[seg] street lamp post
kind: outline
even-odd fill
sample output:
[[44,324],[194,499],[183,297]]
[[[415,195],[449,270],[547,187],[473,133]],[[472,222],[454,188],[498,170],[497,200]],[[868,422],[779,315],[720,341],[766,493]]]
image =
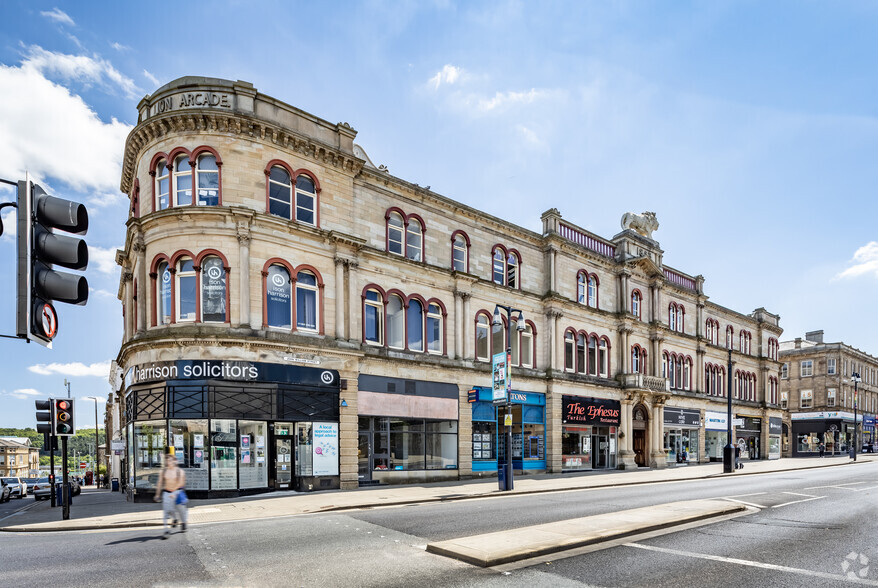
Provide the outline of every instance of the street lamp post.
[[95,404],[95,451],[94,456],[93,479],[95,485],[97,488],[98,464],[99,430],[98,427],[98,410],[97,406],[99,398],[91,396],[85,398],[94,400]]
[[854,384],[854,396],[853,400],[854,410],[854,422],[853,445],[851,454],[852,460],[857,461],[858,444],[857,446],[857,429],[858,391],[858,384],[861,380],[859,372],[853,372],[851,376],[851,380]]
[[500,313],[501,309],[505,311],[507,320],[506,337],[506,360],[505,364],[506,408],[507,419],[509,422],[506,426],[506,458],[505,487],[501,486],[499,490],[512,490],[514,486],[513,479],[512,446],[513,440],[511,420],[512,420],[511,385],[511,317],[512,313],[518,313],[516,329],[520,332],[526,328],[522,310],[498,304],[495,307],[492,325],[503,325]]
[[727,443],[724,448],[723,457],[724,473],[732,473],[734,470],[734,445],[732,442],[732,350],[729,346],[728,353],[727,376],[727,388],[726,392],[727,400]]

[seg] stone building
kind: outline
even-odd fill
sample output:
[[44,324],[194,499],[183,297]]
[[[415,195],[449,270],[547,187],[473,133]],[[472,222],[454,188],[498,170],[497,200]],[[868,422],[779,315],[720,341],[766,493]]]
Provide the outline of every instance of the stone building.
[[[117,252],[125,328],[116,366],[125,452],[122,468],[135,495],[152,492],[163,446],[172,445],[188,470],[192,492],[240,493],[279,488],[310,489],[493,476],[506,456],[505,415],[511,413],[513,468],[523,473],[601,468],[662,467],[718,458],[725,443],[726,380],[730,380],[745,458],[779,457],[778,351],[779,318],[762,308],[746,315],[712,303],[704,292],[704,279],[669,267],[652,232],[659,226],[654,214],[624,216],[623,230],[610,239],[590,233],[547,209],[538,234],[390,174],[354,142],[357,133],[348,123],[331,123],[258,92],[250,83],[187,76],[168,84],[140,101],[138,123],[126,141],[121,188],[132,200],[124,250]],[[505,398],[502,373],[492,362],[502,358],[509,334],[511,379],[509,404],[494,404],[494,385]]]
[[40,473],[39,449],[32,446],[30,438],[25,437],[0,437],[0,477],[34,477]]
[[[845,454],[853,444],[855,413],[858,426],[857,437],[860,447],[875,444],[875,416],[878,411],[878,359],[843,342],[824,343],[824,330],[807,332],[805,337],[782,342],[780,347],[781,373],[781,406],[789,411],[792,427],[790,454],[794,456],[813,456],[818,454],[821,442],[828,454]],[[859,374],[855,395],[854,374]]]

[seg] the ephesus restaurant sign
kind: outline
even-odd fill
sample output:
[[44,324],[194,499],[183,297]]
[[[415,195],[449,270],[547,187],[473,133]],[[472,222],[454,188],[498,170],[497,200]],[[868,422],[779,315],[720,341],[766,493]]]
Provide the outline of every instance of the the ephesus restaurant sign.
[[612,426],[620,426],[621,405],[619,401],[571,396],[562,396],[563,424],[603,425]]

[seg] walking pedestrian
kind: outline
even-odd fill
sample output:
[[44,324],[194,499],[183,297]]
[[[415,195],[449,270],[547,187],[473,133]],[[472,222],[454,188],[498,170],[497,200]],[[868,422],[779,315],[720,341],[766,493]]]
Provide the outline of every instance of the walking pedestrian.
[[823,442],[820,442],[818,446],[820,459],[821,458],[823,458],[825,454],[825,446]]
[[164,466],[162,470],[156,487],[155,502],[162,501],[163,513],[163,531],[162,539],[167,539],[170,533],[168,525],[168,517],[172,518],[171,527],[175,527],[178,519],[181,524],[181,532],[186,532],[187,510],[185,505],[179,503],[178,499],[185,486],[185,472],[177,466],[176,459],[173,453],[167,452],[164,457]]

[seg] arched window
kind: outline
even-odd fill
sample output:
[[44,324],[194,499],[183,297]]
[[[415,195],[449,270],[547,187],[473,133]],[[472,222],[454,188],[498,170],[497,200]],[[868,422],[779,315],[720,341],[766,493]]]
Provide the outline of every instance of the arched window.
[[520,332],[521,348],[521,360],[519,365],[530,368],[534,366],[533,353],[534,348],[533,343],[534,336],[533,327],[529,324],[527,324],[524,330]]
[[317,332],[319,323],[318,310],[318,284],[316,276],[312,273],[307,271],[298,271],[296,278],[296,329],[300,330]]
[[424,351],[424,317],[422,304],[416,299],[409,300],[407,311],[407,339],[408,349],[414,351]]
[[197,184],[198,188],[197,201],[197,205],[212,206],[217,206],[219,203],[219,169],[214,155],[210,154],[205,154],[198,157],[197,164]]
[[405,321],[404,306],[400,297],[396,295],[391,295],[388,297],[387,310],[387,326],[388,346],[392,348],[402,349],[405,345]]
[[486,314],[481,313],[477,316],[475,333],[476,335],[476,359],[482,361],[490,361],[489,338],[491,326],[491,322]]
[[598,308],[598,283],[596,275],[589,275],[588,280],[588,306],[594,308]]
[[387,246],[388,252],[398,255],[403,255],[404,249],[404,243],[403,239],[405,231],[405,225],[402,216],[398,212],[392,211],[387,218]]
[[609,345],[606,339],[602,337],[599,343],[599,376],[604,377],[609,377]]
[[463,234],[457,234],[453,237],[452,244],[452,267],[454,271],[464,272],[468,271],[468,244],[466,239]]
[[581,270],[577,275],[577,302],[581,304],[585,304],[586,300],[587,290],[587,274]]
[[677,317],[677,332],[683,333],[685,329],[684,328],[685,309],[682,305],[678,305],[676,309]]
[[575,336],[573,330],[568,330],[565,332],[564,343],[565,347],[564,366],[565,371],[569,371],[571,372],[575,371],[574,348],[575,350]]
[[284,266],[275,264],[270,266],[267,271],[266,282],[266,320],[268,328],[292,329],[292,288],[289,271]]
[[427,308],[426,325],[427,351],[431,353],[441,354],[443,337],[442,333],[443,319],[441,309],[439,305],[434,303],[430,303]]
[[691,390],[691,380],[692,362],[691,358],[686,357],[683,361],[683,378],[682,385],[683,389],[687,390]]
[[226,272],[223,266],[223,262],[218,256],[208,256],[201,261],[201,308],[202,322],[227,322],[226,298],[227,288]]
[[586,335],[582,333],[578,333],[576,337],[576,369],[577,373],[586,373],[586,353],[587,339]]
[[291,196],[292,192],[291,177],[287,170],[280,166],[273,166],[270,171],[269,176],[269,213],[276,216],[287,219],[291,219]]
[[176,322],[191,322],[196,320],[196,308],[197,288],[196,275],[193,260],[187,257],[178,260],[175,277],[176,280],[175,284],[177,317]]
[[507,260],[507,278],[506,285],[513,288],[518,288],[519,268],[519,261],[517,255],[514,253],[509,253]]
[[492,278],[494,283],[502,285],[505,285],[506,268],[505,261],[505,255],[502,249],[496,247],[493,253],[493,263]]
[[316,192],[314,181],[306,175],[302,174],[296,178],[296,220],[302,223],[314,226],[316,225]]
[[419,221],[413,219],[409,219],[406,228],[406,257],[414,261],[422,261],[423,235],[422,228]]
[[369,289],[366,292],[364,299],[364,339],[368,344],[383,345],[383,335],[384,307],[381,295],[378,291]]
[[174,206],[186,206],[192,204],[192,170],[189,159],[187,155],[180,155],[175,159],[174,166]]
[[631,367],[632,373],[646,374],[646,351],[636,343],[632,348],[631,353]]
[[728,324],[726,332],[726,349],[733,349],[733,335],[734,331],[732,326]]
[[500,324],[492,324],[491,329],[491,355],[493,356],[506,350],[506,334],[505,329],[506,325],[504,320],[500,320]]
[[169,208],[170,204],[169,198],[170,180],[170,172],[166,160],[162,159],[156,165],[155,169],[156,177],[155,181],[156,191],[156,206],[157,210],[163,210]]
[[642,298],[641,293],[637,290],[633,290],[631,296],[631,313],[635,316],[639,318],[641,317],[641,306]]
[[676,305],[672,303],[669,307],[669,328],[672,332],[677,330],[677,321],[676,323],[677,316],[676,309]]
[[157,299],[158,303],[157,308],[157,323],[166,325],[172,323],[172,285],[173,277],[168,262],[161,262],[158,267],[157,276],[159,285]]

